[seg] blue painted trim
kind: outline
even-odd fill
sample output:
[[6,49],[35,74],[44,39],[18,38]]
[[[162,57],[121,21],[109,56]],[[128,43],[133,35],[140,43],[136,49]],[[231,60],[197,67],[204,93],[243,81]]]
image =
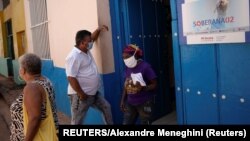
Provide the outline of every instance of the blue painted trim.
[[217,105],[218,109],[217,107],[218,117],[218,122],[220,125],[221,121],[221,110],[220,112],[221,102],[220,97],[222,92],[221,89],[221,82],[220,84],[221,80],[221,73],[220,75],[221,70],[220,65],[221,67],[220,60],[220,50],[221,46],[218,44],[216,44],[215,47],[215,55],[216,59],[214,60],[216,60],[215,65],[216,63],[217,73],[216,71],[217,75],[217,93],[216,93],[218,98],[217,99]]
[[247,41],[244,41],[249,43],[250,41],[250,32],[245,32],[245,40]]
[[188,44],[187,43],[187,39],[184,35],[183,37],[184,34],[183,33],[182,18],[182,7],[181,7],[184,2],[184,0],[177,0],[177,7],[178,21],[179,35],[179,39],[180,45]]
[[[182,67],[181,52],[181,48],[179,39],[181,32],[180,34],[179,23],[180,25],[178,18],[180,19],[178,12],[180,3],[184,3],[184,0],[171,0],[170,2],[172,17],[172,32],[173,48],[174,66],[175,83],[176,99],[176,106],[177,120],[178,124],[182,125],[187,124],[186,118],[185,99],[184,90],[182,82]],[[181,89],[181,91],[176,90],[179,86]]]
[[[42,74],[51,80],[55,90],[56,98],[57,109],[62,112],[69,116],[71,116],[70,108],[70,104],[69,99],[67,94],[67,90],[68,82],[66,76],[65,69],[57,67],[54,67],[53,61],[51,60],[43,60],[42,63]],[[87,113],[86,120],[85,118],[84,124],[98,124],[96,125],[104,124],[101,112],[98,111],[92,108],[91,107]]]
[[[172,33],[173,45],[174,63],[174,68],[176,92],[176,104],[177,120],[178,124],[186,124],[185,117],[185,111],[186,111],[184,107],[185,103],[185,97],[182,82],[182,73],[181,56],[181,52],[178,37],[179,36],[175,34],[178,33],[178,25],[177,20],[173,20],[175,21],[172,21]],[[181,88],[181,91],[179,91],[178,92],[177,87]]]
[[120,100],[122,92],[124,80],[124,76],[123,72],[124,68],[122,57],[122,51],[123,47],[126,43],[125,37],[127,36],[128,32],[123,32],[126,25],[127,26],[128,26],[126,22],[123,21],[123,17],[124,18],[128,17],[125,14],[124,10],[128,10],[123,7],[124,5],[127,1],[124,1],[110,0],[110,7],[112,30],[112,34],[113,50],[115,65],[115,72],[111,74],[109,74],[103,75],[103,79],[104,85],[105,96],[110,103],[112,108],[113,117],[114,123],[119,124],[123,123],[122,122],[122,114],[119,107],[120,103]]
[[[110,0],[110,7],[114,7],[110,9],[111,13],[112,33],[113,51],[115,64],[115,72],[114,72],[117,76],[120,81],[117,83],[115,84],[119,84],[120,87],[123,86],[122,80],[124,80],[121,78],[124,78],[124,74],[122,74],[122,73],[124,69],[123,60],[121,59],[122,57],[122,49],[124,44],[125,44],[123,39],[125,38],[125,34],[122,29],[123,28],[125,28],[122,26],[123,24],[120,18],[120,2],[116,0]],[[119,39],[116,38],[119,36]]]
[[171,12],[172,20],[177,20],[177,7],[176,0],[170,0]]
[[52,60],[43,60],[42,63],[42,74],[48,78],[50,79],[53,84],[55,90],[56,96],[56,101],[58,110],[63,112],[64,113],[69,116],[71,115],[70,110],[69,100],[67,96],[67,89],[68,83],[65,72],[65,69],[60,68],[56,67],[55,68]]

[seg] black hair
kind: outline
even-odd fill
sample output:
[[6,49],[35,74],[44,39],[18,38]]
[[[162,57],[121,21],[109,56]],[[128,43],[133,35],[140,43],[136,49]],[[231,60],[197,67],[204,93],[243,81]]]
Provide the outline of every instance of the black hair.
[[85,37],[90,36],[91,36],[91,32],[90,32],[86,30],[81,30],[79,31],[78,31],[76,35],[75,40],[76,46],[75,44],[76,47],[80,45],[81,42]]

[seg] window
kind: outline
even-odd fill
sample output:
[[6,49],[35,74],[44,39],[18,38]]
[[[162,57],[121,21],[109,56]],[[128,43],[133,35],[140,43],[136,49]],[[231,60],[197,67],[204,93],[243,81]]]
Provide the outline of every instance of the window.
[[48,59],[52,58],[50,56],[49,37],[48,26],[47,7],[46,0],[29,0],[30,9],[31,23],[31,27],[33,42],[34,53],[44,59]]

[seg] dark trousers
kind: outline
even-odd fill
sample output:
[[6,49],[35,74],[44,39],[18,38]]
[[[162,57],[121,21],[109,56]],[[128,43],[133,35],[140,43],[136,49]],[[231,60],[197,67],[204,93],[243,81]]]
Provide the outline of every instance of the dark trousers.
[[142,104],[138,105],[135,106],[128,103],[126,104],[125,108],[123,124],[126,125],[128,125],[135,124],[138,117],[139,115],[140,120],[140,124],[145,125],[150,125],[151,123],[152,112],[153,106],[153,100],[148,100]]

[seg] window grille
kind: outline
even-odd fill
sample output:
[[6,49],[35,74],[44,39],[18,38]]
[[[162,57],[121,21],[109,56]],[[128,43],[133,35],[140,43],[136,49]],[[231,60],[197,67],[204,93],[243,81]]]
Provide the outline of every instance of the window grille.
[[33,42],[34,53],[44,59],[51,59],[50,52],[49,36],[48,27],[47,7],[46,1],[47,0],[29,0],[30,11],[31,21],[31,30],[32,34]]

